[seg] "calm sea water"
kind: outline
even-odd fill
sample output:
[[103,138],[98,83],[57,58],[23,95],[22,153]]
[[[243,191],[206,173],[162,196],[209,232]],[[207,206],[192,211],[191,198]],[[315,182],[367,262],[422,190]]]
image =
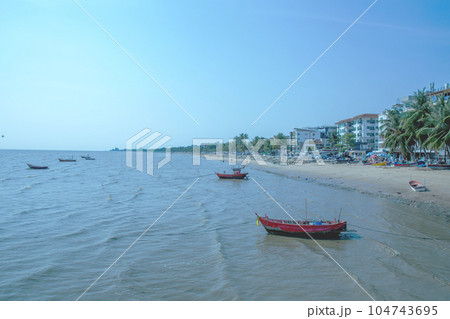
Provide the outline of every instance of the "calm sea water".
[[[125,152],[90,152],[96,161],[86,161],[80,158],[81,152],[33,151],[0,151],[0,300],[75,300],[105,271],[146,228],[152,224],[197,177],[202,176],[195,185],[83,296],[82,300],[369,300],[367,295],[311,240],[281,237],[267,234],[263,227],[257,227],[254,212],[267,213],[270,217],[287,218],[285,214],[252,180],[236,181],[219,181],[213,172],[227,169],[224,163],[204,160],[200,166],[192,166],[192,157],[174,154],[170,163],[151,176],[125,166]],[[343,240],[321,240],[320,244],[377,300],[449,300],[450,294],[449,222],[442,217],[379,198],[313,184],[295,177],[290,178],[248,167],[249,174],[257,181],[294,216],[300,219],[304,217],[304,198],[308,199],[309,217],[336,218],[342,206],[342,217],[358,232]],[[49,170],[29,170],[25,163],[49,165]],[[79,160],[75,163],[59,163],[56,158],[72,155]],[[433,237],[427,240],[411,237]]]

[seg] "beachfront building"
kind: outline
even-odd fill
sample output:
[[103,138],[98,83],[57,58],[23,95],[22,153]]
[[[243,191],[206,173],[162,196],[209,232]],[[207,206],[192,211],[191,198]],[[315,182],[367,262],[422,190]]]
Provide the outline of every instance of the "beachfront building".
[[337,126],[323,125],[322,126],[301,128],[294,128],[294,131],[290,132],[289,137],[293,142],[288,151],[292,153],[299,153],[304,143],[307,139],[312,139],[315,143],[318,148],[326,147],[330,146],[330,142],[334,133],[335,135],[337,131]]
[[428,96],[430,96],[433,102],[435,102],[437,98],[438,98],[443,95],[445,100],[449,99],[450,97],[450,84],[448,83],[446,83],[443,87],[436,89],[435,90],[434,83],[431,83],[430,86],[430,90],[426,92]]
[[330,140],[331,142],[333,135],[337,134],[337,126],[323,125],[324,126],[310,127],[306,128],[309,129],[314,130],[319,133],[319,135],[317,139],[320,139],[320,141],[323,147],[330,147],[331,145]]
[[290,151],[293,153],[299,153],[306,139],[311,139],[315,140],[319,138],[320,134],[319,132],[313,129],[305,128],[294,128],[294,131],[290,132],[290,139],[294,141],[292,145]]
[[352,133],[355,135],[355,150],[373,150],[378,148],[378,136],[379,138],[378,125],[379,115],[375,114],[365,113],[366,114],[361,114],[354,117],[343,120],[336,123],[337,127],[337,132],[340,137],[343,137],[345,134]]

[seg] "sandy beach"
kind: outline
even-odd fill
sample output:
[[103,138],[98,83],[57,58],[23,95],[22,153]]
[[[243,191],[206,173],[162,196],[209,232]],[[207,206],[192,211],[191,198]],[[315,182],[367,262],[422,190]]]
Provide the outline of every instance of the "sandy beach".
[[[450,191],[448,185],[450,178],[450,170],[433,170],[429,168],[413,167],[376,167],[359,163],[351,164],[331,164],[319,165],[315,162],[301,165],[289,165],[285,166],[271,163],[267,161],[267,165],[258,165],[253,159],[250,166],[257,169],[287,176],[293,178],[301,178],[308,182],[339,188],[357,191],[358,192],[400,201],[405,204],[423,208],[425,213],[432,213],[446,216],[450,219]],[[414,192],[409,185],[409,180],[415,180],[426,185],[428,191],[420,193]],[[214,156],[207,155],[207,158],[213,160],[218,158]]]

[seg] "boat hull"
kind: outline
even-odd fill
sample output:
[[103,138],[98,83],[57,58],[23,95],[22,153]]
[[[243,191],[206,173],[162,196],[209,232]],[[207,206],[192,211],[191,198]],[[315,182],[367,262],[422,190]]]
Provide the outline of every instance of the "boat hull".
[[36,165],[27,164],[30,169],[48,169],[48,166],[34,166]]
[[371,165],[376,166],[386,166],[386,162],[383,162],[379,163],[374,163]]
[[217,176],[221,179],[244,179],[246,178],[248,173],[234,174],[224,174],[216,173]]
[[76,160],[74,159],[57,159],[61,162],[76,162]]
[[421,184],[416,181],[410,181],[409,184],[412,190],[413,190],[417,192],[422,192],[426,191],[426,187],[422,184]]
[[339,238],[340,233],[347,230],[347,221],[337,222],[333,222],[329,221],[323,222],[319,225],[318,224],[306,223],[302,221],[277,220],[264,217],[259,217],[259,220],[269,234],[279,235],[283,236],[303,238]]
[[434,170],[450,170],[450,165],[442,164],[438,164],[440,165],[428,165],[428,167]]

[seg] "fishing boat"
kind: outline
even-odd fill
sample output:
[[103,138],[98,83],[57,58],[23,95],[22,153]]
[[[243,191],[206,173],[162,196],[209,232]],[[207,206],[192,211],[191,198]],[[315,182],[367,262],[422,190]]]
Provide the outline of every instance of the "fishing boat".
[[386,166],[386,162],[384,161],[385,162],[374,163],[371,165],[378,166]]
[[417,163],[394,163],[393,166],[396,167],[409,167],[414,165]]
[[88,156],[83,158],[86,160],[95,160],[95,158]]
[[58,158],[59,162],[76,162],[76,159],[64,159]]
[[48,166],[40,166],[32,165],[27,163],[28,167],[31,169],[48,169]]
[[261,223],[269,234],[279,235],[292,237],[311,238],[338,238],[341,232],[347,231],[347,222],[338,220],[330,221],[322,221],[324,220],[317,221],[305,220],[301,221],[287,220],[273,219],[266,216],[261,217],[256,212],[257,219],[257,224]]
[[434,170],[449,170],[450,168],[450,164],[428,164],[428,167]]
[[410,181],[409,184],[412,190],[416,191],[417,192],[422,192],[426,191],[426,187],[422,184],[416,181]]
[[245,173],[241,172],[241,170],[242,168],[237,167],[239,168],[232,168],[233,172],[233,174],[219,173],[215,172],[217,176],[221,179],[243,179],[247,178],[247,174],[249,173]]

